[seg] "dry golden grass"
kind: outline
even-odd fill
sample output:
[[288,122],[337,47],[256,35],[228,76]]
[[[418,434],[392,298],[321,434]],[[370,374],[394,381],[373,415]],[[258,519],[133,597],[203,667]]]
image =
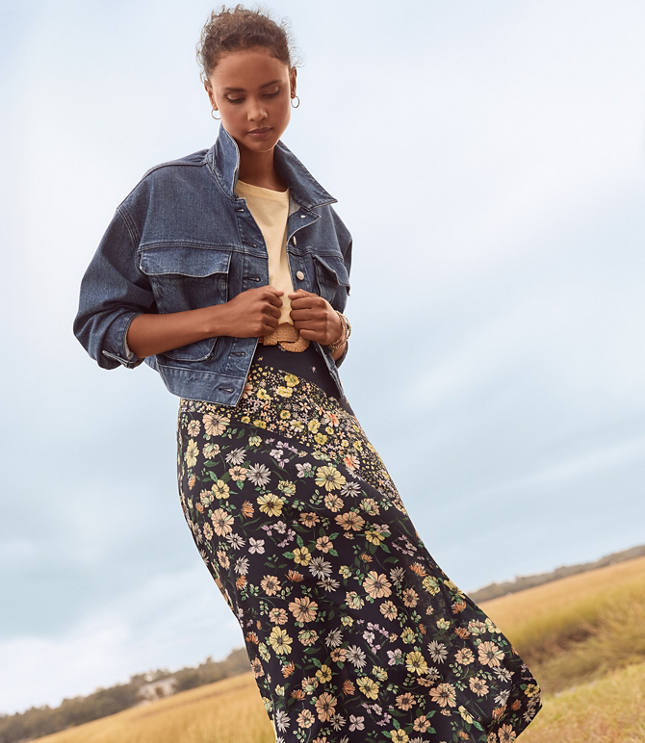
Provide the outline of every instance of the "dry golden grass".
[[89,723],[38,739],[38,743],[272,743],[275,739],[271,723],[264,708],[253,676],[251,672],[176,694],[170,697],[135,707]]
[[645,661],[645,556],[562,579],[479,604],[500,627],[529,666],[545,692],[554,693],[594,679],[601,678],[604,673]]
[[[543,690],[544,707],[520,738],[527,743],[644,743],[645,733],[645,556],[480,603],[531,668]],[[274,743],[273,731],[251,672],[192,690],[40,739],[38,743]]]
[[589,682],[545,698],[545,706],[519,738],[524,743],[643,743],[645,739],[645,663],[638,663],[609,673],[601,679]]

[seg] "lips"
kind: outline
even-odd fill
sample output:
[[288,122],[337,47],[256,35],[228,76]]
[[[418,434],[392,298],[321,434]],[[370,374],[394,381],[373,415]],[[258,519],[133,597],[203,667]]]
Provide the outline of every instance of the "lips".
[[252,130],[248,133],[253,134],[258,134],[265,133],[269,131],[270,131],[271,127],[264,127],[258,129]]

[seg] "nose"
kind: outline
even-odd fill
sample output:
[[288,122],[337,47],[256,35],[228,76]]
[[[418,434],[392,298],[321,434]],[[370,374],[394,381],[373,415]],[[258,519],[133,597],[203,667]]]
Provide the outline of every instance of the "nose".
[[261,102],[250,102],[248,112],[248,117],[251,122],[261,121],[265,119],[267,115],[266,110]]

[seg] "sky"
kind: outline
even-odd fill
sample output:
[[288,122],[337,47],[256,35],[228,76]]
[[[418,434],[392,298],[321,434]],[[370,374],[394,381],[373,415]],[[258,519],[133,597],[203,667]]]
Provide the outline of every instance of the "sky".
[[[299,3],[289,0],[261,5],[278,22],[286,20],[295,45],[300,104],[281,138],[331,194],[354,240],[347,313],[353,328],[349,351],[339,373],[356,415],[384,462],[425,545],[436,562],[464,590],[585,561],[645,542],[645,352],[644,319],[645,219],[645,5],[637,0],[412,1]],[[194,55],[202,26],[214,6],[197,1],[34,2],[2,6],[0,42],[4,177],[0,181],[4,267],[0,309],[5,352],[0,381],[5,390],[0,535],[3,607],[0,613],[0,713],[11,713],[124,682],[134,673],[194,665],[243,645],[242,632],[197,552],[181,510],[176,479],[176,421],[178,402],[151,368],[101,370],[73,336],[80,280],[116,207],[149,167],[211,146],[218,134]]]

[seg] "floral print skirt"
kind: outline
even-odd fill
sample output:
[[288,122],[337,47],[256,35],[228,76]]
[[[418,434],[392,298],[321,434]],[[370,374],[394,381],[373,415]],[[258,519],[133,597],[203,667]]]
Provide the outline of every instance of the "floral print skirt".
[[542,708],[540,686],[500,628],[442,571],[424,545],[381,458],[355,416],[334,396],[312,379],[254,358],[242,397],[235,407],[180,398],[177,425],[178,482],[181,506],[199,553],[241,628],[252,671],[279,743],[383,743],[506,743],[514,740]]

